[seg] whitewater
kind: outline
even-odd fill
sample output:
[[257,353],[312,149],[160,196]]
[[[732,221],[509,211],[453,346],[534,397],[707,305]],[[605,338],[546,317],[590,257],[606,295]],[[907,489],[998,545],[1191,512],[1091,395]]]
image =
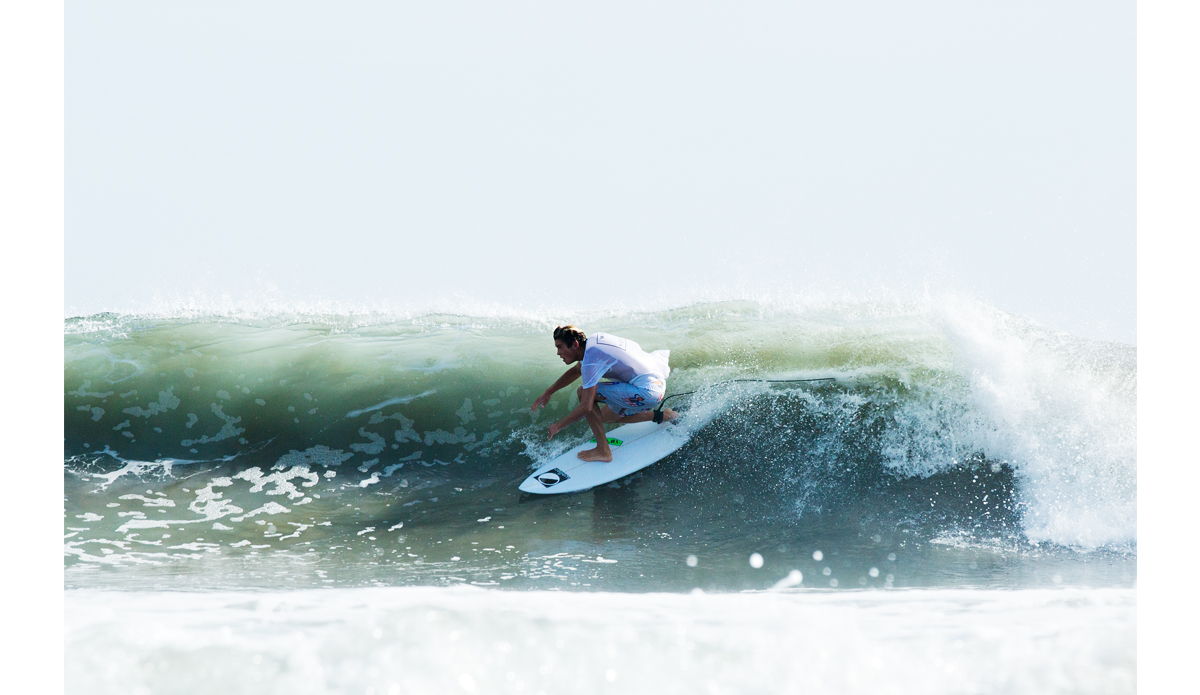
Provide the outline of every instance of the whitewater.
[[[652,310],[593,311],[569,316],[529,311],[174,311],[70,317],[64,323],[64,576],[69,692],[193,692],[202,682],[229,692],[802,692],[1133,692],[1137,571],[1136,347],[1075,337],[972,300],[952,297],[713,301]],[[515,488],[535,467],[587,437],[581,422],[547,442],[546,427],[575,404],[569,388],[536,414],[528,406],[562,372],[549,332],[566,322],[635,339],[647,350],[672,350],[668,394],[694,392],[671,401],[691,439],[680,450],[638,474],[586,493],[545,500],[526,497]],[[808,378],[830,378],[813,383],[736,382]]]

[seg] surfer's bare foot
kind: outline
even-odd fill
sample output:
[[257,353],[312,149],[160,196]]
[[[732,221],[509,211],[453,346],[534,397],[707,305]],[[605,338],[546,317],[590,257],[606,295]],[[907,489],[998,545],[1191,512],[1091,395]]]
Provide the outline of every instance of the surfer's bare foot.
[[672,410],[668,409],[663,409],[663,421],[672,421],[679,417],[678,413]]
[[581,451],[577,454],[578,458],[584,461],[610,462],[614,459],[611,450],[607,452],[602,452],[597,448]]

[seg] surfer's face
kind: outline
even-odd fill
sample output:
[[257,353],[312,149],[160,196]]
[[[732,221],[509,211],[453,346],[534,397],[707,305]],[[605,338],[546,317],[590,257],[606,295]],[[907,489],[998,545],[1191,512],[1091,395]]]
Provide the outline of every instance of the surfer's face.
[[580,345],[576,344],[569,345],[564,341],[560,339],[554,341],[557,353],[564,363],[569,364],[581,360],[583,351]]

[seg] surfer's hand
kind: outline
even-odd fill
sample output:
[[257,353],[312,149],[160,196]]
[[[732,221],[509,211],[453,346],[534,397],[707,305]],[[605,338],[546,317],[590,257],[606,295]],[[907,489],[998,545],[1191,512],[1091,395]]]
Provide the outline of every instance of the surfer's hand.
[[531,411],[535,411],[544,406],[548,403],[550,399],[550,394],[544,393],[537,398],[534,402],[531,407]]

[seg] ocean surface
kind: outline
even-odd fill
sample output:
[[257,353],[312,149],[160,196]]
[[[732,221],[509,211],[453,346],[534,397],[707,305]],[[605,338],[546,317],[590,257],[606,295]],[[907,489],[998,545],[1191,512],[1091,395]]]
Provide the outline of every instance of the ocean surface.
[[[87,316],[65,320],[64,535],[68,692],[197,692],[381,693],[456,692],[1134,692],[1136,672],[1136,347],[1077,338],[977,302],[945,296],[907,301],[728,301],[649,311],[557,316],[500,310],[436,314],[257,312]],[[562,371],[549,332],[566,322],[635,339],[647,350],[671,349],[669,393],[696,392],[670,401],[690,439],[680,450],[632,477],[574,496],[530,497],[516,487],[538,465],[589,436],[582,421],[548,442],[545,428],[575,404],[571,387],[536,414],[528,406]],[[825,379],[810,383],[724,383],[732,379]]]

